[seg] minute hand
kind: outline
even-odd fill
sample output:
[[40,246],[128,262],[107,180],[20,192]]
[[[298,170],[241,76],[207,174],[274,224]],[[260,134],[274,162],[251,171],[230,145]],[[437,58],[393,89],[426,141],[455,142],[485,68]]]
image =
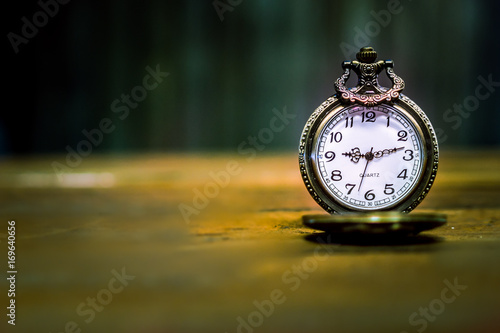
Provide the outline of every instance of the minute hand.
[[373,154],[375,158],[380,158],[384,156],[389,155],[389,154],[397,152],[399,150],[404,149],[404,147],[397,147],[399,148],[386,149],[375,152]]

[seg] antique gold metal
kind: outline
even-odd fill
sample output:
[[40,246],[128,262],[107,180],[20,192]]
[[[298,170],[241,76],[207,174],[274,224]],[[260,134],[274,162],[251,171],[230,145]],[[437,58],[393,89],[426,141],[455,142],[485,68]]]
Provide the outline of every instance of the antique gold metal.
[[[344,72],[334,83],[335,93],[325,101],[313,112],[305,125],[300,139],[299,150],[299,163],[301,176],[308,191],[317,203],[329,213],[333,213],[392,211],[407,213],[413,210],[427,195],[435,179],[438,167],[439,152],[437,139],[429,119],[419,106],[409,98],[400,92],[405,88],[405,82],[394,71],[394,64],[392,60],[376,61],[377,54],[371,47],[361,48],[356,61],[347,61],[342,64]],[[341,201],[339,195],[334,193],[325,182],[321,175],[321,162],[322,154],[319,150],[321,145],[320,140],[324,140],[325,127],[334,120],[338,123],[345,120],[348,127],[349,116],[353,114],[355,107],[361,107],[367,110],[389,109],[398,116],[408,120],[408,124],[415,129],[415,136],[420,146],[421,152],[418,176],[402,196],[393,202],[379,209],[352,205],[347,200]],[[354,143],[349,151],[337,152],[337,156],[342,155],[346,162],[356,163],[363,158],[368,166],[368,160],[387,159],[402,153],[398,145],[370,148],[361,151]],[[378,75],[384,70],[392,82],[392,88],[381,87],[378,82]],[[358,76],[357,87],[347,88],[346,84],[352,69]],[[351,129],[359,131],[359,137],[366,136],[365,140],[370,140],[367,134],[363,134],[363,127]],[[345,164],[346,169],[353,166]],[[358,188],[361,188],[362,178]]]

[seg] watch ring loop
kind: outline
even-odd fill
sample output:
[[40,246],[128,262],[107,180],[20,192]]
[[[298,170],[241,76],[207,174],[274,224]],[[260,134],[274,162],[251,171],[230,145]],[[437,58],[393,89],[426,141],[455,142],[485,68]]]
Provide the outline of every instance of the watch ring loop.
[[[358,102],[367,106],[371,106],[379,104],[383,102],[389,102],[395,99],[399,98],[400,92],[405,88],[405,83],[400,77],[395,74],[392,61],[379,61],[375,63],[363,63],[356,61],[343,63],[344,72],[335,82],[335,89],[340,99],[346,102],[353,103]],[[392,87],[386,91],[379,88],[377,81],[377,75],[385,68],[388,77],[392,82]],[[351,69],[357,73],[359,81],[357,86],[353,88],[347,88],[346,83],[350,76]],[[375,90],[375,93],[369,93],[367,92]]]

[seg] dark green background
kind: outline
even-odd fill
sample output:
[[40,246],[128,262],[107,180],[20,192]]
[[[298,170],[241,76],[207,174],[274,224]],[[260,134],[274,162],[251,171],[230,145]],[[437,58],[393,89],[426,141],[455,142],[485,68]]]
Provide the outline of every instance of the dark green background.
[[[269,125],[274,107],[298,115],[283,131],[276,134],[265,149],[296,149],[300,133],[311,112],[333,92],[333,82],[341,73],[341,62],[354,56],[343,51],[342,47],[348,44],[356,49],[367,44],[375,47],[381,59],[394,59],[396,73],[406,81],[405,93],[422,107],[436,127],[442,129],[441,144],[443,148],[457,146],[480,147],[500,145],[499,87],[465,118],[449,112],[453,120],[444,117],[446,111],[474,96],[479,76],[500,82],[499,65],[500,50],[498,21],[499,1],[434,1],[401,0],[394,14],[383,16],[394,1],[233,0],[234,5],[220,18],[212,0],[170,1],[74,1],[59,6],[57,14],[15,53],[7,36],[9,32],[20,34],[24,15],[30,20],[41,7],[36,1],[6,4],[5,50],[7,57],[5,82],[7,87],[4,102],[0,127],[0,150],[3,154],[66,153],[66,146],[74,148],[85,138],[81,130],[97,128],[102,118],[110,118],[116,126],[92,151],[103,152],[236,150],[240,143]],[[111,102],[141,83],[147,67],[157,67],[170,75],[122,120],[111,109]]]

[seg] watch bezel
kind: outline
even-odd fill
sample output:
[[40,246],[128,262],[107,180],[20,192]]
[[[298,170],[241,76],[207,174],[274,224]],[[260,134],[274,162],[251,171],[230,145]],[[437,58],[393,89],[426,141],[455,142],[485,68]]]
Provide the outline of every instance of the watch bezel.
[[302,133],[299,148],[299,160],[301,175],[305,185],[311,195],[318,204],[329,213],[337,213],[358,212],[371,213],[379,211],[397,211],[408,213],[421,203],[429,191],[434,181],[437,171],[439,155],[438,142],[433,128],[428,118],[418,105],[401,93],[398,99],[384,103],[397,109],[405,114],[419,132],[422,138],[422,148],[423,152],[422,171],[416,186],[407,193],[405,198],[391,206],[375,209],[360,209],[346,205],[325,189],[315,171],[313,157],[317,139],[320,131],[319,127],[328,118],[334,117],[353,105],[344,103],[334,95],[330,97],[315,110],[307,122]]

